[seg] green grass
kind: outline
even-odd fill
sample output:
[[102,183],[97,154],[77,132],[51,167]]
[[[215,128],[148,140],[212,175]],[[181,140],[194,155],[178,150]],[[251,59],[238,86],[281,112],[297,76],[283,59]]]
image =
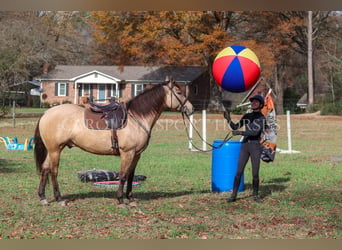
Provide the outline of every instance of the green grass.
[[[0,148],[0,238],[5,239],[156,239],[206,239],[341,239],[341,193],[342,162],[331,161],[332,157],[341,156],[342,117],[307,118],[292,116],[292,136],[293,148],[302,152],[289,155],[277,153],[275,162],[267,164],[262,162],[260,171],[261,183],[260,190],[265,203],[257,204],[249,198],[251,191],[251,167],[249,162],[245,171],[245,191],[239,194],[237,202],[232,204],[225,203],[229,193],[211,193],[211,153],[195,153],[188,150],[188,143],[184,131],[160,127],[153,132],[149,147],[142,155],[135,173],[147,176],[140,187],[134,187],[134,194],[139,207],[128,210],[119,209],[115,198],[117,189],[96,188],[87,183],[82,183],[77,177],[77,171],[96,168],[119,171],[120,159],[109,156],[99,156],[86,153],[78,149],[65,149],[62,154],[59,171],[59,183],[62,195],[70,200],[68,207],[60,207],[53,199],[51,183],[47,187],[46,194],[51,203],[47,206],[40,205],[37,193],[39,178],[36,173],[33,152],[17,151],[7,151],[2,144]],[[0,136],[18,137],[19,142],[33,135],[36,118],[18,119],[18,127],[0,126]],[[219,126],[221,116],[209,114],[207,123],[208,131],[207,137],[209,142],[225,136],[228,130]],[[278,147],[287,149],[286,122],[285,117],[279,117]],[[201,147],[199,139],[195,137],[195,143]],[[174,119],[182,119],[179,114]],[[199,113],[194,119],[200,119]]]

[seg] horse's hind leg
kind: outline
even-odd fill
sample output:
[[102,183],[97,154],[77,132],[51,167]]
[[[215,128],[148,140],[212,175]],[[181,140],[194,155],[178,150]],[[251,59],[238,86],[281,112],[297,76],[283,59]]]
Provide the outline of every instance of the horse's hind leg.
[[47,198],[46,200],[45,192],[46,184],[48,180],[48,175],[50,171],[49,167],[49,161],[48,156],[45,160],[45,161],[43,164],[41,172],[41,177],[39,187],[38,194],[40,198],[40,201],[43,205],[47,205],[48,203]]
[[56,201],[62,206],[66,206],[66,202],[62,199],[59,189],[58,180],[57,182],[58,171],[60,156],[60,151],[59,151],[49,154],[51,171],[51,179],[53,187],[54,196]]

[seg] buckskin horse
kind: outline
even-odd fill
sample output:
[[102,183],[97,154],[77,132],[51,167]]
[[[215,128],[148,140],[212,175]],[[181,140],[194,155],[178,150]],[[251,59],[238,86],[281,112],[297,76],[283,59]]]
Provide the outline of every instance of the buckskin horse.
[[111,138],[112,134],[110,130],[99,130],[89,129],[85,123],[85,109],[75,104],[63,104],[47,110],[39,120],[35,130],[35,134],[34,139],[35,143],[34,154],[38,173],[40,174],[40,181],[38,193],[40,198],[40,202],[44,205],[48,204],[45,194],[45,189],[49,173],[51,178],[54,196],[56,201],[62,206],[66,205],[66,201],[62,198],[59,188],[57,177],[61,151],[66,147],[78,147],[85,151],[95,154],[102,155],[113,155],[120,156],[121,162],[119,176],[119,186],[117,192],[117,196],[119,207],[128,207],[124,202],[123,193],[124,184],[127,180],[126,193],[126,197],[129,202],[129,206],[136,206],[132,191],[132,183],[136,166],[140,158],[142,152],[147,148],[153,127],[163,111],[167,108],[183,112],[189,115],[193,113],[194,109],[192,105],[183,92],[179,85],[172,80],[170,80],[147,89],[126,103],[127,119],[125,127],[117,131],[118,151],[113,151]]

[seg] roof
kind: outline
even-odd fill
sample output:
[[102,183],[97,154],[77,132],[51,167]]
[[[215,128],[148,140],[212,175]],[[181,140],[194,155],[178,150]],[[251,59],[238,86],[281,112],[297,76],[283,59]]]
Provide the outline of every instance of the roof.
[[171,76],[177,81],[193,81],[206,71],[206,68],[197,66],[186,66],[182,67],[170,66],[124,66],[122,72],[118,66],[111,66],[89,65],[84,66],[66,65],[57,65],[54,69],[36,78],[36,80],[69,80],[74,79],[78,77],[95,71],[100,72],[104,74],[121,80],[130,81],[143,80],[141,81],[151,80],[160,81],[164,81],[166,76]]
[[31,81],[26,81],[20,82],[9,86],[12,87],[13,87],[25,84],[32,85],[32,87],[40,87],[40,82],[38,81],[34,81],[35,80]]
[[308,104],[307,97],[307,93],[304,93],[306,94],[302,94],[304,95],[298,100],[297,105],[298,106],[303,105],[307,105]]

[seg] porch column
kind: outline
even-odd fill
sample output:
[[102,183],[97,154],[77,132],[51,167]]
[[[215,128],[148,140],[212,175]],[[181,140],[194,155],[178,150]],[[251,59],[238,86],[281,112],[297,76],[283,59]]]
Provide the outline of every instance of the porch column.
[[75,80],[74,87],[75,91],[74,96],[74,104],[77,104],[77,94],[78,92],[77,87],[77,83]]

